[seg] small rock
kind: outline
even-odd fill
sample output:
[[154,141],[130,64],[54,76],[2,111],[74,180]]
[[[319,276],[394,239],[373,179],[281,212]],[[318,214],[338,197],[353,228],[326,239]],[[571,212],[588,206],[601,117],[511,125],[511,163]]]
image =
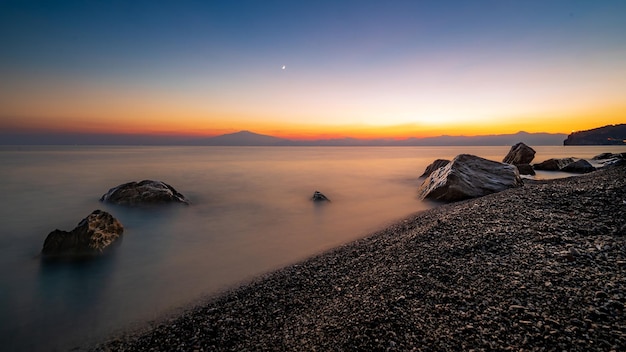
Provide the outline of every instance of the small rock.
[[579,160],[571,163],[562,168],[560,171],[574,173],[587,173],[592,172],[596,170],[587,160],[581,159]]
[[514,164],[512,165],[529,164],[534,158],[536,151],[523,143],[521,142],[512,146],[510,150],[503,160],[503,163]]
[[326,201],[330,202],[330,198],[329,200],[325,195],[318,191],[315,191],[311,199],[316,202],[321,201]]

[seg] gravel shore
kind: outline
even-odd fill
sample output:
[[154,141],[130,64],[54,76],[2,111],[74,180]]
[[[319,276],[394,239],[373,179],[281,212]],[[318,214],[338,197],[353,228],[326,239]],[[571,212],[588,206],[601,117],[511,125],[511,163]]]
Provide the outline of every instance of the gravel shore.
[[523,187],[480,198],[442,206],[413,216],[371,236],[262,277],[244,286],[219,296],[172,319],[156,324],[152,330],[115,337],[94,349],[98,351],[310,351],[513,350],[626,351],[626,189],[626,167],[615,167],[583,176],[547,181],[527,181]]

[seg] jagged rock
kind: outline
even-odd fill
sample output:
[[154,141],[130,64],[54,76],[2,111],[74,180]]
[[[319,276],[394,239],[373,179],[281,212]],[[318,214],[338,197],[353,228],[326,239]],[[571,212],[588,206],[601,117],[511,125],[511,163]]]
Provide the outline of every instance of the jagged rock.
[[319,201],[326,201],[330,202],[330,198],[329,200],[325,195],[318,191],[315,191],[311,199],[314,201],[318,202]]
[[521,142],[512,146],[510,150],[503,160],[504,163],[513,164],[513,165],[528,164],[534,159],[535,154],[535,150]]
[[552,171],[560,171],[562,168],[575,161],[574,158],[569,157],[567,158],[563,158],[559,159],[557,158],[553,158],[549,159],[537,164],[534,164],[533,166],[535,170]]
[[128,205],[163,203],[175,202],[189,204],[189,200],[179,193],[172,186],[160,181],[144,180],[140,182],[129,182],[110,189],[108,192],[101,197],[100,201],[117,204]]
[[455,201],[483,196],[510,188],[522,186],[522,181],[516,167],[512,165],[493,161],[467,154],[462,154],[455,157],[449,164],[434,171],[422,184],[418,190],[419,198],[424,199],[429,199],[443,201]]
[[445,166],[450,162],[449,160],[441,159],[436,159],[434,162],[427,166],[424,172],[420,177],[428,177],[432,172],[441,167]]
[[581,159],[579,160],[571,163],[562,168],[561,171],[565,172],[576,173],[587,173],[592,172],[596,170],[587,160]]
[[536,174],[533,168],[530,164],[516,164],[518,165],[514,165],[517,167],[518,171],[521,175],[534,175]]
[[123,233],[123,227],[121,223],[110,214],[104,211],[96,210],[79,222],[76,228],[69,232],[56,229],[47,236],[44,242],[43,248],[41,253],[46,257],[77,257],[97,255],[102,253],[118,240]]

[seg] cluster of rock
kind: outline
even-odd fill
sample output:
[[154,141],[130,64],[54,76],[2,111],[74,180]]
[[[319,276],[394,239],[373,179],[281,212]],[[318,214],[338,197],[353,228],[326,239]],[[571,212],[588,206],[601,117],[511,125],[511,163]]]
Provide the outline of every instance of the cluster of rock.
[[[96,210],[79,222],[78,226],[70,231],[54,230],[46,236],[41,254],[45,259],[67,258],[71,259],[88,257],[100,255],[106,252],[114,245],[119,242],[124,230],[123,225],[109,213],[101,210]],[[140,182],[130,182],[112,188],[100,198],[100,201],[116,204],[133,206],[149,204],[176,203],[189,204],[189,200],[169,185],[160,181],[144,180]]]
[[[584,159],[570,158],[551,159],[532,165],[531,163],[535,156],[536,151],[523,143],[514,144],[501,163],[466,154],[457,155],[452,161],[442,159],[438,159],[428,166],[422,175],[425,179],[418,189],[418,194],[421,199],[427,199],[450,202],[479,197],[511,188],[519,187],[523,185],[520,175],[535,175],[535,170],[558,171],[581,174],[597,170],[590,162]],[[616,154],[604,153],[594,157],[594,160],[599,161],[605,166],[626,163],[626,153]]]

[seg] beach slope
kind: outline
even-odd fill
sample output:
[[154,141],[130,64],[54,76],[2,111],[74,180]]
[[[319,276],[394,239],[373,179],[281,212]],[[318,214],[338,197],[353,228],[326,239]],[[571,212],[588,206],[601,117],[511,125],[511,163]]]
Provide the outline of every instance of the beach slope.
[[261,350],[286,351],[388,350],[392,351],[493,349],[500,350],[626,350],[626,318],[623,313],[626,302],[626,167],[617,167],[582,176],[556,180],[527,182],[523,187],[471,200],[442,206],[413,216],[371,236],[259,278],[248,284],[186,311],[179,316],[156,324],[151,330],[114,337],[94,350],[139,351],[159,350],[182,351]]

